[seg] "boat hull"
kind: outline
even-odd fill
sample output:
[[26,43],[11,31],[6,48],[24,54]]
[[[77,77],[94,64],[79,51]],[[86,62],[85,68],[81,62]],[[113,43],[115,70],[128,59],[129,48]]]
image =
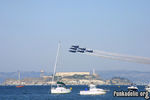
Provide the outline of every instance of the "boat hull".
[[21,88],[25,86],[16,86],[17,88]]
[[136,87],[128,87],[128,91],[138,91],[138,88]]
[[99,90],[94,90],[90,91],[92,90],[84,91],[80,91],[80,95],[101,95],[106,94],[106,91],[102,90],[101,90],[97,89]]
[[71,90],[70,89],[62,88],[55,88],[51,89],[51,94],[66,94],[71,92]]

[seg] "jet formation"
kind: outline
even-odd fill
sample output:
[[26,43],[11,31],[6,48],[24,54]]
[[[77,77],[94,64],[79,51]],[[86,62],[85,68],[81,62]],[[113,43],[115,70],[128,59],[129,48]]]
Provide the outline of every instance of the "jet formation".
[[72,45],[69,50],[69,52],[76,53],[76,52],[83,53],[87,53],[85,52],[92,53],[93,53],[93,50],[89,50],[85,48],[80,48],[79,45]]
[[150,64],[150,58],[147,57],[135,56],[128,55],[115,53],[108,52],[97,50],[95,50],[84,48],[79,47],[79,45],[73,45],[69,48],[69,52],[76,53],[80,53],[85,54],[91,56],[96,56],[101,58],[105,58],[115,60],[119,60],[123,61],[132,62],[146,64]]

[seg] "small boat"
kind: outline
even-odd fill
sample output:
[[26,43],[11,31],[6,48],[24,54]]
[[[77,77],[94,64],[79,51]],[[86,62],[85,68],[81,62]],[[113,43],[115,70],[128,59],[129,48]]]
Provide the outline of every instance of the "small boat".
[[59,81],[58,81],[56,85],[57,85],[56,89],[54,86],[53,88],[54,78],[56,73],[56,69],[57,63],[59,52],[60,47],[60,43],[59,42],[58,47],[56,57],[54,68],[52,79],[51,90],[50,89],[52,95],[53,94],[64,94],[72,92],[71,91],[71,89],[67,89],[64,83]]
[[89,90],[80,91],[80,95],[101,95],[106,94],[106,90],[100,89],[101,88],[96,88],[96,85],[92,84],[89,85]]
[[51,92],[51,93],[56,94],[64,94],[72,92],[71,91],[71,89],[67,89],[64,83],[63,82],[59,82],[58,80],[57,85],[57,87],[56,88],[52,87]]
[[18,85],[15,87],[20,88],[25,87],[22,85]]
[[20,76],[20,72],[18,70],[18,75],[19,85],[15,86],[18,88],[21,88],[25,86],[23,85],[21,85]]
[[138,89],[136,85],[134,84],[130,84],[132,85],[128,87],[128,91],[138,91]]
[[148,84],[145,88],[146,91],[150,92],[150,84]]

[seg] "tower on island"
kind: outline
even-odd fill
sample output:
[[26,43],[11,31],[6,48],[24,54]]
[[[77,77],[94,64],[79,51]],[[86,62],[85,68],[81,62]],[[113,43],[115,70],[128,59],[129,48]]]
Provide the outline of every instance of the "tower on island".
[[40,77],[43,77],[44,75],[44,70],[40,70]]

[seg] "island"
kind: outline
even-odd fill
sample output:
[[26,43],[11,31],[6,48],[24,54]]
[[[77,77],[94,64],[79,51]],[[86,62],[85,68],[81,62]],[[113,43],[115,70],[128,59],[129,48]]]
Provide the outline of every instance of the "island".
[[[54,79],[54,83],[58,82],[56,81],[61,81],[65,83],[67,85],[87,85],[91,83],[91,82],[95,84],[96,85],[129,85],[131,84],[130,80],[126,79],[128,78],[117,77],[113,77],[113,78],[109,80],[105,80],[101,78],[98,74],[94,73],[86,72],[57,72],[55,75]],[[36,78],[25,78],[20,80],[14,79],[10,78],[12,79],[7,79],[1,84],[4,85],[20,85],[18,84],[27,85],[51,85],[52,83],[52,75],[40,75],[40,77]]]

